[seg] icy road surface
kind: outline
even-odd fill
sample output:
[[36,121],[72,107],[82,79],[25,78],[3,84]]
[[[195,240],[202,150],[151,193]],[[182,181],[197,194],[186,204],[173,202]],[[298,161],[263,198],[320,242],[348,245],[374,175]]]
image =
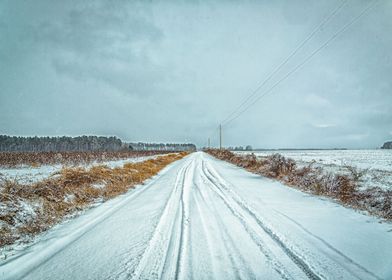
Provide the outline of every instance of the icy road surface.
[[230,164],[217,160],[202,152],[198,152],[172,164],[144,185],[87,212],[80,217],[56,227],[43,236],[37,243],[0,263],[0,279],[209,279],[392,279],[392,225],[343,207],[329,200],[309,195],[287,187],[277,182],[252,174]]

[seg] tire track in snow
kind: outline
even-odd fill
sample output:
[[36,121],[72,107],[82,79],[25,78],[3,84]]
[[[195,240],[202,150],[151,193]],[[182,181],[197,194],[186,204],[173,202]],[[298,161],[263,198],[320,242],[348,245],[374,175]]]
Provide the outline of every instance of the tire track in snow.
[[[320,247],[323,250],[328,250],[332,256],[328,255],[319,256],[321,255],[312,256],[312,262],[316,262],[318,268],[324,267],[325,268],[329,275],[335,269],[339,269],[341,278],[345,274],[358,279],[381,279],[376,275],[351,259],[325,241],[304,228],[291,219],[291,222],[293,222],[310,236],[325,246]],[[207,170],[212,178],[224,191],[224,193],[229,194],[232,198],[237,203],[245,210],[254,217],[254,218],[261,227],[270,231],[273,236],[275,236],[279,243],[286,247],[301,259],[304,257],[301,256],[307,255],[308,259],[312,255],[309,251],[307,254],[299,254],[294,251],[302,250],[301,246],[295,249],[292,245],[288,248],[282,238],[261,220],[249,206],[245,203],[241,197],[232,190],[232,188],[228,187],[229,184],[219,175],[213,167],[209,167]],[[319,276],[323,278],[328,278],[318,270]],[[325,257],[330,258],[329,266],[325,266],[327,261]],[[273,211],[281,214],[278,210],[273,209]],[[287,215],[285,218],[288,219]],[[323,257],[324,259],[319,259]]]
[[[185,176],[185,174],[189,168],[190,164],[188,164],[181,168],[177,174],[174,187],[167,201],[161,216],[150,240],[136,268],[125,266],[123,270],[116,274],[112,279],[159,279],[163,277],[163,275],[176,274],[177,266],[173,271],[172,258],[178,259],[178,229],[182,230],[181,226],[177,224],[181,219],[182,214],[179,210]],[[169,259],[168,255],[172,255]]]
[[[306,228],[296,221],[283,213],[275,209],[273,209],[274,211],[288,220],[299,228],[309,236],[317,240],[323,244],[326,247],[332,251],[336,254],[335,258],[341,258],[344,262],[342,263],[348,263],[354,266],[361,271],[366,274],[367,274],[367,277],[371,277],[375,279],[381,280],[383,279],[379,277],[346,255],[344,254],[339,250],[334,247],[329,243],[320,237],[314,234]],[[354,274],[356,273],[355,271],[351,271],[351,268],[346,268],[349,270]],[[355,275],[358,279],[362,279],[359,275]]]
[[[208,255],[203,259],[208,258],[209,261],[207,261],[211,266],[212,271],[211,271],[214,277],[212,278],[216,278],[216,268],[215,268],[213,259],[212,250],[215,244],[211,237],[208,233],[209,231],[207,225],[207,221],[205,217],[206,216],[202,214],[202,209],[207,210],[205,209],[209,209],[209,205],[205,203],[204,198],[205,197],[202,197],[197,185],[195,181],[194,182],[195,188],[195,193],[192,194],[195,202],[195,205],[197,212],[199,218],[201,223],[201,230],[205,239],[206,243],[206,250],[204,250],[204,252],[208,252]],[[203,203],[205,207],[200,207]],[[202,203],[199,201],[202,200]]]
[[[203,187],[206,183],[199,173],[194,179],[194,187],[195,191],[194,195],[199,216],[203,222],[203,230],[206,237],[211,239],[211,232],[206,229],[206,222],[219,233],[219,239],[224,241],[223,246],[231,264],[234,270],[232,273],[237,280],[243,278],[248,279],[254,279],[256,278],[255,274],[246,262],[231,235],[229,234],[230,230],[224,223],[220,214],[220,212],[216,207],[213,199],[207,192],[209,188],[202,188],[200,182],[203,181]],[[228,271],[230,267],[226,266],[218,271]],[[201,170],[201,166],[197,166],[197,170]],[[204,209],[207,213],[203,213],[200,209]],[[214,240],[215,246],[218,240]],[[211,252],[208,253],[211,257]],[[245,277],[241,277],[245,274]]]
[[[269,216],[274,212],[288,221],[298,228],[309,237],[313,242],[311,247],[317,246],[318,248],[322,247],[322,251],[327,251],[325,256],[329,258],[334,264],[334,265],[338,264],[342,266],[354,276],[358,279],[369,278],[368,277],[379,280],[383,280],[371,271],[370,271],[336,248],[321,237],[316,235],[309,230],[303,226],[298,222],[280,211],[269,205],[264,201],[258,198],[258,204],[263,206],[264,210],[269,211]],[[319,260],[319,267],[323,267],[327,270],[331,267],[326,267],[322,260],[320,260],[320,255],[314,255],[311,251],[306,251],[307,256],[311,258]],[[231,187],[229,192],[238,197],[239,197]],[[300,245],[295,244],[303,250],[304,243]],[[306,239],[301,241],[311,242]],[[298,240],[290,241],[293,243]]]
[[[259,226],[271,239],[275,244],[279,246],[282,251],[290,258],[297,267],[301,269],[306,276],[310,279],[320,280],[325,277],[320,273],[316,273],[312,267],[308,264],[299,256],[293,251],[283,242],[279,236],[268,227],[241,201],[233,197],[230,199],[235,203],[234,205],[230,203],[227,197],[228,191],[227,187],[223,186],[222,179],[217,178],[210,172],[210,168],[206,168],[206,164],[204,162],[203,167],[204,174],[211,183],[211,185],[215,186],[220,192],[220,197],[238,218],[243,220],[243,225],[247,224],[247,221],[245,221],[244,215],[236,211],[235,208],[239,208],[244,212],[253,218],[253,219]],[[282,273],[282,277],[287,277],[287,273]],[[281,272],[282,268],[278,267],[277,272]],[[274,265],[276,266],[276,262]]]
[[[334,247],[323,239],[309,231],[296,221],[286,215],[275,209],[267,206],[271,212],[271,210],[289,221],[302,230],[306,235],[310,237],[310,240],[304,239],[307,244],[312,240],[317,244],[308,244],[309,248],[318,247],[317,255],[309,251],[304,251],[304,244],[295,244],[297,240],[293,240],[291,243],[291,250],[302,251],[299,255],[306,256],[306,258],[311,260],[316,263],[318,268],[324,268],[324,272],[330,275],[331,272],[335,270],[339,270],[340,274],[343,278],[349,276],[358,279],[376,279],[380,280],[381,278],[358,263]],[[215,175],[211,174],[224,190],[231,195],[231,197],[244,207],[248,211],[254,215],[255,219],[266,225],[266,224],[246,203],[238,194],[234,192],[232,187],[229,187],[230,183],[226,182],[211,165],[208,171],[216,173]],[[318,254],[323,251],[322,255]],[[321,273],[319,269],[317,270]]]
[[266,259],[268,264],[280,275],[282,279],[293,279],[287,271],[282,263],[278,259],[273,252],[269,250],[267,245],[257,232],[253,230],[249,224],[245,220],[243,216],[235,210],[223,195],[219,189],[215,189],[216,187],[214,183],[204,174],[203,174],[208,182],[212,185],[211,190],[215,193],[218,198],[222,200],[225,205],[229,210],[234,217],[237,218],[244,228],[247,233],[263,255],[264,255]]
[[[185,262],[191,258],[190,241],[189,237],[190,225],[190,210],[189,208],[191,187],[190,183],[189,176],[193,178],[193,174],[193,169],[190,169],[192,172],[190,176],[189,174],[189,167],[195,166],[193,160],[188,168],[184,173],[184,176],[182,184],[180,200],[181,212],[181,224],[179,245],[179,249],[177,259],[176,268],[175,279],[179,279],[183,273],[193,275],[185,269],[192,270],[191,266],[186,266]],[[183,257],[187,255],[187,258]],[[185,277],[189,279],[189,276]]]

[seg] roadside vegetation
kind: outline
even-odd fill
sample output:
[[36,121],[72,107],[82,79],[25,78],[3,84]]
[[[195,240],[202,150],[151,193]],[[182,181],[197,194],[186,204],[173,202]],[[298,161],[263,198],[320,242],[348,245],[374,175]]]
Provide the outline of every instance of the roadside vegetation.
[[353,208],[366,211],[371,214],[387,220],[392,220],[392,191],[378,187],[366,188],[361,188],[361,178],[364,172],[353,167],[347,168],[348,174],[334,173],[328,172],[319,167],[314,167],[312,163],[304,167],[298,167],[295,161],[289,158],[286,158],[279,154],[258,158],[254,154],[246,155],[239,155],[227,150],[210,149],[205,151],[219,159],[224,160],[243,168],[251,172],[270,178],[276,179],[282,182],[286,185],[317,195],[327,196],[334,199],[344,205]]
[[24,184],[14,180],[4,179],[0,180],[0,248],[16,243],[29,241],[34,236],[48,229],[68,217],[74,216],[95,203],[110,199],[126,192],[138,184],[155,175],[167,165],[184,157],[189,153],[184,152],[161,156],[141,162],[124,164],[123,167],[111,168],[104,165],[94,166],[90,168],[76,167],[70,167],[64,168],[47,179],[33,184]]
[[67,165],[73,165],[97,163],[114,160],[119,160],[139,157],[170,153],[170,151],[96,151],[74,152],[71,151],[67,152],[0,152],[0,167],[7,168],[26,166],[31,166],[36,167],[42,165],[52,165],[56,164]]

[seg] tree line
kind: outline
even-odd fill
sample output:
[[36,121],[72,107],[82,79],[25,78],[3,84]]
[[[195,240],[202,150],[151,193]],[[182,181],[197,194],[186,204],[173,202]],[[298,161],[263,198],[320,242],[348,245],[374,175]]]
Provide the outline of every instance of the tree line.
[[47,152],[54,151],[119,151],[124,147],[122,141],[116,137],[89,136],[67,137],[69,136],[55,137],[24,137],[0,135],[0,151],[22,151],[39,152],[43,151]]
[[26,137],[14,136],[0,135],[0,151],[10,152],[14,151],[25,152],[47,152],[80,151],[118,151],[122,150],[147,151],[192,151],[196,150],[196,146],[193,144],[159,143],[145,143],[141,142],[135,143],[125,143],[115,136],[110,137],[94,136],[84,136],[70,137],[66,136],[58,137]]
[[195,151],[197,147],[193,144],[187,143],[180,143],[182,144],[174,143],[147,143],[139,142],[137,143],[129,143],[128,145],[129,149],[133,150],[142,151],[147,151],[151,150],[160,151]]

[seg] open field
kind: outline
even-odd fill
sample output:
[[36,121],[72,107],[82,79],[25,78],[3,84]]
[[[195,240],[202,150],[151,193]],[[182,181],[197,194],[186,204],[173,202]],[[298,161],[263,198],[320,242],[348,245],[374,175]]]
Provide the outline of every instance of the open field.
[[[294,159],[297,163],[302,164],[312,163],[314,161],[318,164],[336,166],[351,166],[362,169],[375,169],[387,171],[392,171],[392,150],[384,149],[367,149],[362,150],[278,150],[254,151],[253,153],[257,156],[266,156],[278,153],[286,157]],[[240,153],[250,153],[248,152],[237,152]]]
[[353,171],[360,175],[359,182],[360,187],[364,189],[369,189],[374,187],[392,190],[392,150],[372,149],[374,150],[274,150],[266,151],[244,152],[234,152],[240,154],[249,154],[254,153],[257,157],[262,158],[278,153],[285,157],[295,160],[298,167],[305,167],[311,165],[314,167],[319,167],[326,171],[334,173],[349,174],[353,172]]

